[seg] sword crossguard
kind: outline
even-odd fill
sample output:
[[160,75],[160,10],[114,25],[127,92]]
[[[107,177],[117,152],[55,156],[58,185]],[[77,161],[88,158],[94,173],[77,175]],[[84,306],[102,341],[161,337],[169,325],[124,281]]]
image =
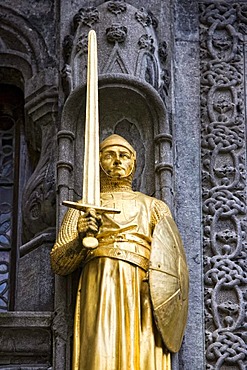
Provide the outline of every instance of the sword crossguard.
[[79,203],[77,202],[67,201],[63,201],[62,204],[68,207],[76,209],[80,211],[86,212],[87,211],[90,209],[94,209],[97,213],[102,214],[106,213],[113,214],[119,214],[121,211],[114,208],[108,208],[95,205]]
[[[80,203],[69,201],[63,201],[62,204],[68,207],[76,209],[80,211],[87,212],[91,209],[95,210],[97,214],[98,213],[101,214],[101,215],[105,213],[114,214],[119,214],[120,212],[121,211],[113,208],[109,208]],[[85,248],[90,249],[94,249],[98,247],[98,240],[94,235],[93,233],[89,232],[83,239],[82,243]]]

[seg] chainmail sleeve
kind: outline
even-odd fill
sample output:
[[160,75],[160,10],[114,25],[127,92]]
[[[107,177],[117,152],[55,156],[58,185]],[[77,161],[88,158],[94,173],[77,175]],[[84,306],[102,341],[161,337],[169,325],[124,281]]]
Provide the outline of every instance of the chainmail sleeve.
[[81,241],[80,241],[77,229],[77,223],[79,215],[79,211],[75,209],[70,208],[65,215],[55,244],[50,254],[51,260],[51,266],[54,272],[59,275],[66,275],[72,273],[81,263],[85,256],[85,251],[82,247]]
[[169,217],[173,218],[172,217],[169,207],[168,208],[167,204],[160,200],[156,199],[154,199],[152,203],[152,207],[151,220],[152,230],[153,230],[157,223],[162,219],[169,216]]

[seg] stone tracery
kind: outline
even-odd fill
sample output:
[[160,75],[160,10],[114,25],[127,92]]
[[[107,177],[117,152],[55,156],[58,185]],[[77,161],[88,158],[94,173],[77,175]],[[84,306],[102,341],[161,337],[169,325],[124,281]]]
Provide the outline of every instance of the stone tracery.
[[245,192],[246,176],[244,109],[243,52],[244,54],[243,36],[239,31],[244,28],[242,22],[246,23],[246,19],[240,16],[244,10],[244,4],[221,3],[201,4],[201,112],[202,134],[202,168],[204,240],[205,302],[206,332],[206,353],[207,369],[220,369],[224,366],[229,366],[233,369],[246,369],[247,355],[245,342],[246,332],[245,315],[247,274],[245,261],[246,257],[246,196]]

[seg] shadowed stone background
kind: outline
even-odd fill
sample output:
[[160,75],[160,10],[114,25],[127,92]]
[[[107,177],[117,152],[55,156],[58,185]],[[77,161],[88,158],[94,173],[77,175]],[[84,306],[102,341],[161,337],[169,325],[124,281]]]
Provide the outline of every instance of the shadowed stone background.
[[[86,69],[87,33],[91,28],[96,29],[98,40],[101,139],[114,132],[126,137],[138,151],[137,173],[134,182],[135,189],[165,200],[171,208],[183,239],[190,272],[190,299],[188,323],[181,351],[173,357],[173,370],[196,370],[243,370],[247,368],[246,293],[246,169],[245,126],[247,1],[143,0],[118,1],[54,0],[6,0],[0,2],[0,120],[1,141],[7,131],[2,123],[11,118],[17,128],[15,134],[16,149],[15,192],[13,206],[8,205],[5,198],[0,201],[0,220],[1,242],[10,238],[10,245],[0,244],[0,369],[40,369],[69,370],[71,363],[74,301],[78,274],[67,277],[55,277],[50,268],[49,255],[65,210],[61,205],[62,200],[80,198],[81,184]],[[3,140],[0,145],[1,155],[5,154]],[[4,165],[0,159],[0,170],[4,173]]]

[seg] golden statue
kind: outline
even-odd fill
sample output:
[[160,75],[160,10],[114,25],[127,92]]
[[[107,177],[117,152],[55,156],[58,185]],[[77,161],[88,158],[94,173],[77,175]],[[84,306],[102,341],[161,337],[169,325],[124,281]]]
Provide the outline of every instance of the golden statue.
[[136,164],[136,153],[132,146],[122,137],[114,134],[104,140],[99,147],[100,177],[100,188],[99,201],[95,206],[87,199],[77,203],[66,202],[72,206],[65,215],[56,243],[51,252],[51,262],[54,272],[61,275],[70,274],[81,265],[82,269],[78,290],[75,315],[74,332],[73,370],[171,370],[170,352],[177,352],[181,344],[187,317],[188,295],[188,272],[183,248],[179,234],[168,207],[164,202],[132,190],[132,180]]

